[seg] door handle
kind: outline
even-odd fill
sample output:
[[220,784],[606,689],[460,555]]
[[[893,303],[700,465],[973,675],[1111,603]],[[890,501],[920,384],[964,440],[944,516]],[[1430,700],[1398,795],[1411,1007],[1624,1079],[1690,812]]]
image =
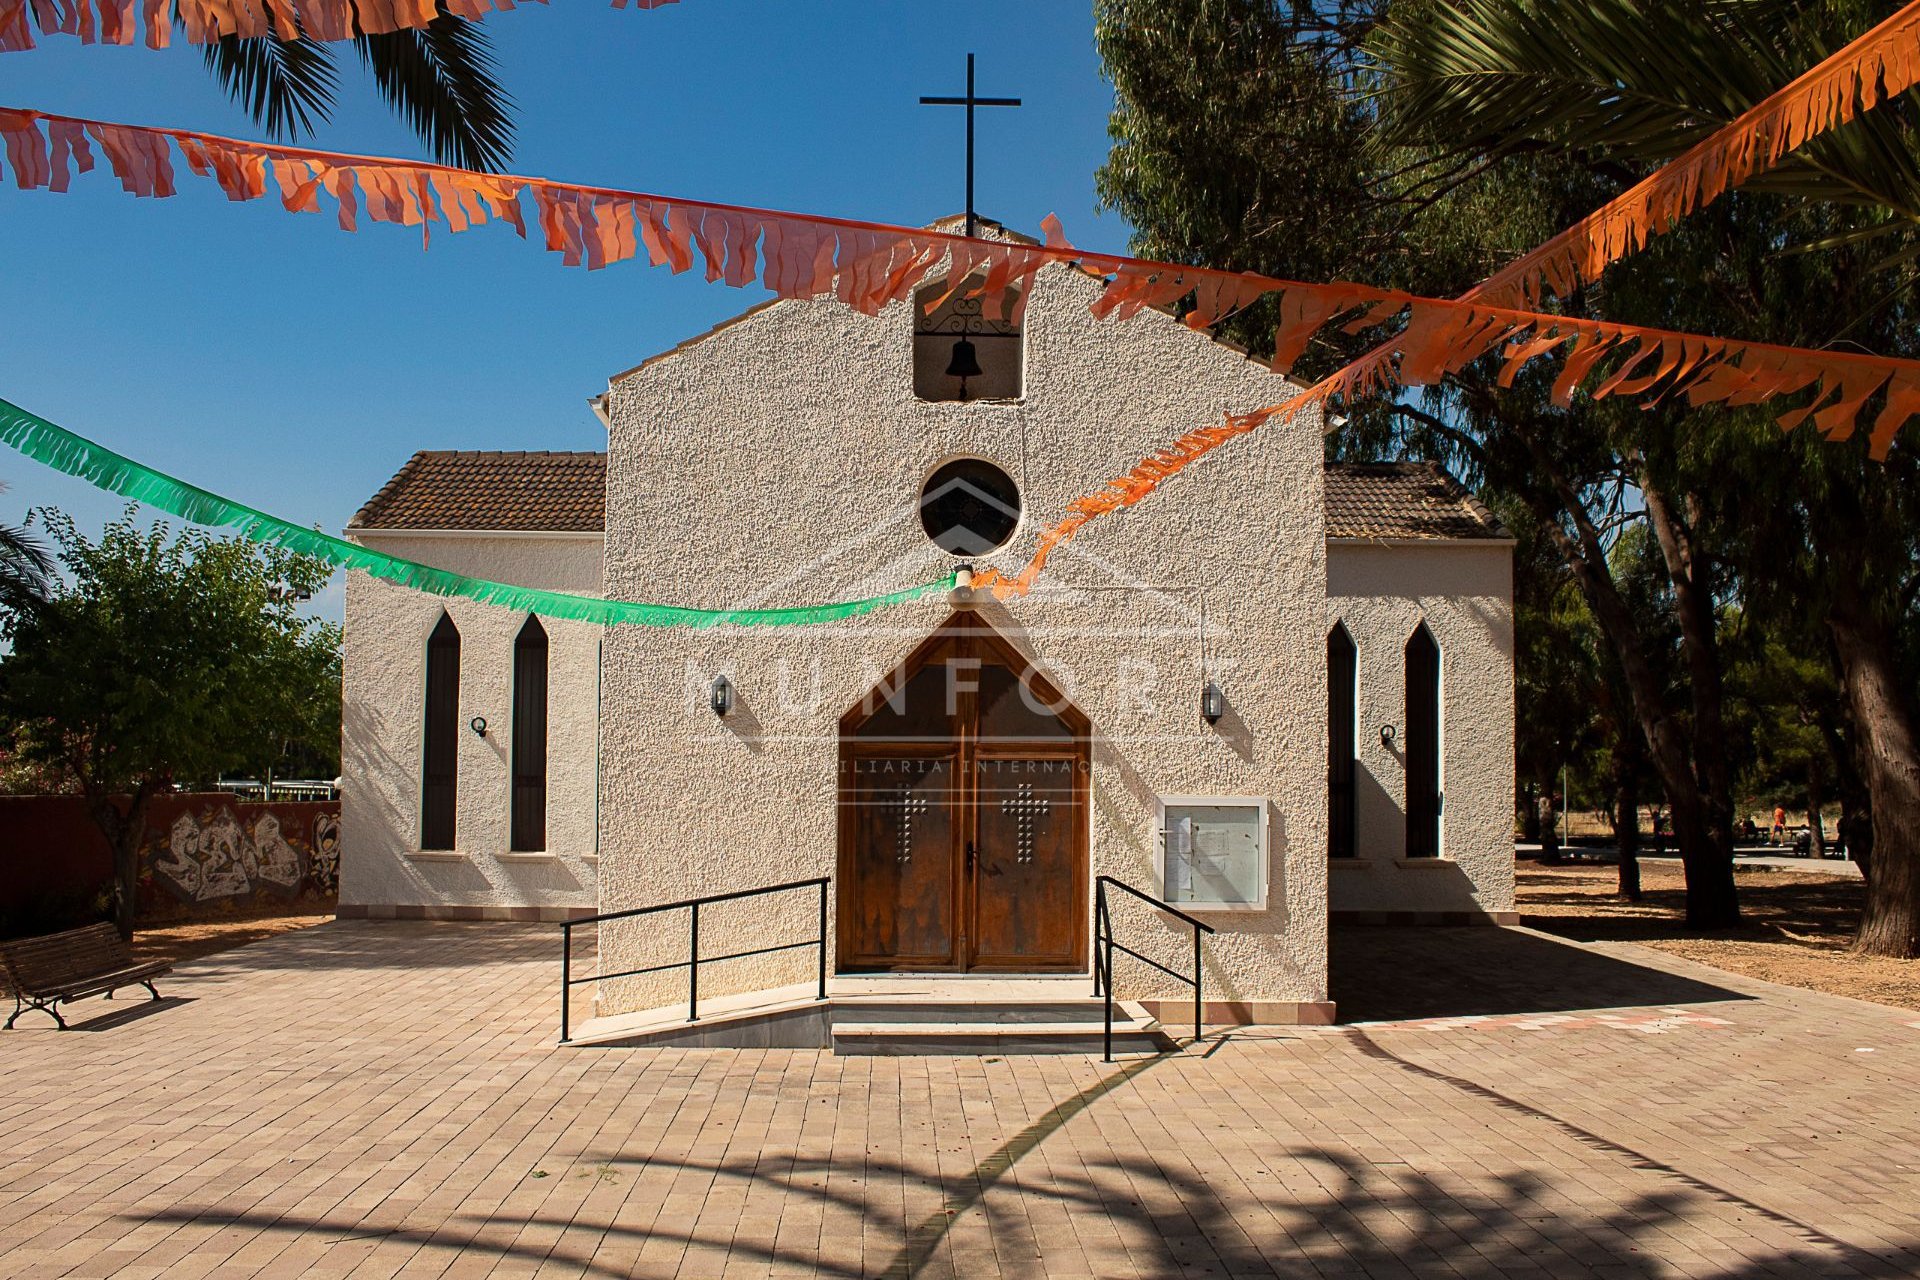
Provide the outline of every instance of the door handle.
[[971,876],[974,868],[976,854],[974,842],[968,840],[965,844],[965,872]]

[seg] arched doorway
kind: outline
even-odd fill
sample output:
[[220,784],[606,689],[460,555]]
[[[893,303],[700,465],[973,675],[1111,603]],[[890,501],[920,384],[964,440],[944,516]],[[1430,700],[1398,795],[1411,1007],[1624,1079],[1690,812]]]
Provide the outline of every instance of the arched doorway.
[[839,957],[845,970],[1077,972],[1087,969],[1089,722],[1003,638],[970,614],[956,614],[843,716],[840,727],[839,838]]

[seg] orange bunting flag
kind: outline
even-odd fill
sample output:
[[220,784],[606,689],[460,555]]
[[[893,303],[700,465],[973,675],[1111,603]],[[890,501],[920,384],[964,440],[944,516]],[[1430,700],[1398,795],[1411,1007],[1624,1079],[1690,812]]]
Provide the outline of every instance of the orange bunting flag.
[[[1460,303],[1535,305],[1548,294],[1563,294],[1597,278],[1606,265],[1636,251],[1688,214],[1770,167],[1809,139],[1920,83],[1920,0],[1914,1],[1619,196],[1462,295]],[[1561,346],[1569,347],[1552,396],[1562,408],[1603,357],[1617,354],[1617,341],[1577,331],[1572,321],[1487,337],[1489,330],[1469,319],[1422,321],[1417,302],[1404,332],[1286,402],[1227,417],[1223,425],[1190,432],[1096,494],[1074,501],[1069,516],[1042,533],[1036,555],[1012,578],[984,569],[973,580],[1003,598],[1027,593],[1054,549],[1092,520],[1137,502],[1193,460],[1275,417],[1286,417],[1337,394],[1356,396],[1429,381],[1476,358],[1507,337],[1500,386],[1511,386],[1520,366]],[[1780,426],[1790,431],[1809,416],[1830,439],[1849,435],[1866,400],[1883,389],[1885,402],[1871,429],[1869,453],[1883,461],[1900,427],[1920,410],[1920,379],[1909,362],[1874,360],[1851,368],[1829,363],[1825,353],[1666,334],[1647,344],[1590,393],[1594,395],[1683,392],[1690,402],[1744,405],[1817,387],[1809,405],[1781,415]],[[1295,290],[1283,295],[1274,367],[1285,370],[1343,300],[1332,293]],[[1218,288],[1198,290],[1189,323],[1215,324]],[[1388,301],[1346,327],[1354,333],[1391,316],[1375,314]],[[1151,301],[1170,306],[1180,295],[1169,286]],[[1653,372],[1629,377],[1657,353]],[[1626,334],[1625,326],[1594,326]]]
[[712,203],[511,175],[482,174],[429,163],[338,153],[0,108],[4,161],[19,187],[66,191],[74,174],[94,170],[96,147],[127,193],[154,198],[175,194],[176,160],[236,201],[261,200],[273,189],[291,212],[317,212],[331,197],[340,226],[353,231],[362,212],[373,221],[460,231],[497,219],[526,237],[530,223],[565,263],[594,269],[635,258],[737,287],[759,284],[781,298],[834,298],[868,315],[908,298],[928,279],[949,282],[930,308],[960,289],[1016,321],[1036,273],[1052,263],[1071,263],[1105,279],[1091,310],[1123,321],[1149,307],[1172,312],[1188,302],[1187,323],[1204,328],[1268,295],[1278,296],[1273,368],[1282,373],[1320,328],[1338,323],[1350,334],[1386,326],[1388,341],[1329,378],[1285,401],[1190,432],[1071,508],[1066,519],[1044,534],[1035,559],[1014,579],[983,572],[975,581],[1004,595],[1025,592],[1054,548],[1094,519],[1140,501],[1173,475],[1233,438],[1337,395],[1352,397],[1436,381],[1483,358],[1499,358],[1503,385],[1530,362],[1566,349],[1553,394],[1562,406],[1593,376],[1588,396],[1638,396],[1648,403],[1683,395],[1689,404],[1746,405],[1789,394],[1809,393],[1807,403],[1781,418],[1788,430],[1807,417],[1830,438],[1845,438],[1876,394],[1883,406],[1871,426],[1870,452],[1883,459],[1900,427],[1920,409],[1920,362],[1724,339],[1496,306],[1472,297],[1444,300],[1346,282],[1316,284],[1083,251],[1069,244],[1056,218],[1044,220],[1045,243],[985,240],[942,231]]
[[1915,0],[1611,201],[1481,283],[1469,296],[1510,305],[1531,306],[1550,293],[1562,295],[1596,279],[1607,265],[1634,252],[1691,213],[1771,167],[1814,136],[1837,127],[1920,83],[1920,0]]
[[[169,45],[176,13],[189,44],[208,44],[229,36],[340,41],[362,34],[380,34],[427,27],[440,13],[436,0],[178,0],[177,5],[166,0],[0,0],[0,52],[35,49],[37,32],[75,36],[85,43],[129,45],[140,42],[155,50]],[[446,11],[457,17],[476,21],[490,12],[515,9],[517,0],[445,0]],[[655,9],[678,0],[611,0],[614,8]]]

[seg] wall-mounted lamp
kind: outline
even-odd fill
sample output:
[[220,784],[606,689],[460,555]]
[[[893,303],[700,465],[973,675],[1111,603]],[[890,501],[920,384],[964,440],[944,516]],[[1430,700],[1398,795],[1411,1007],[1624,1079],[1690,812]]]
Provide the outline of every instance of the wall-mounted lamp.
[[1381,726],[1379,730],[1379,737],[1382,747],[1392,750],[1397,734],[1395,726],[1389,724]]
[[1204,720],[1210,725],[1216,725],[1225,713],[1225,703],[1223,693],[1216,683],[1209,681],[1203,687],[1201,698],[1201,713]]
[[469,723],[470,728],[478,737],[485,738],[487,734],[487,722],[484,716],[474,716]]
[[970,590],[973,584],[974,566],[969,562],[960,562],[955,567],[955,588],[962,591]]
[[729,714],[734,704],[734,689],[726,675],[722,674],[715,677],[710,687],[710,707],[716,716],[723,718]]

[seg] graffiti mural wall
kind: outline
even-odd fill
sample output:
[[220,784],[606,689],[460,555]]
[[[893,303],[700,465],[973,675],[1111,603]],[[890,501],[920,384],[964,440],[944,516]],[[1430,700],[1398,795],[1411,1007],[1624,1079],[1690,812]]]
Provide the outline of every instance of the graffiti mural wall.
[[[149,807],[141,850],[139,918],[146,921],[187,919],[266,909],[298,902],[318,912],[330,912],[337,895],[340,845],[339,802],[242,802],[220,792],[159,796]],[[0,797],[0,917],[27,921],[52,910],[83,911],[88,900],[107,892],[112,876],[111,852],[77,796]]]
[[261,898],[291,900],[307,892],[331,897],[337,890],[338,803],[239,804],[222,797],[179,811],[166,826],[163,841],[154,842],[155,826],[149,823],[149,842],[142,850],[143,878],[185,904],[245,904]]

